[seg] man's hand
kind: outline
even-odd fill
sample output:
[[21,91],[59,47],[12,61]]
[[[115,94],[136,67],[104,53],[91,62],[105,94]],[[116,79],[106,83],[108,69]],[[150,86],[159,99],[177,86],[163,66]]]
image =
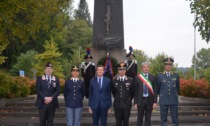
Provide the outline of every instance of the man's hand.
[[138,108],[137,104],[134,104],[134,108],[137,109],[138,109]]
[[44,102],[46,104],[48,104],[52,102],[52,97],[45,97]]
[[107,112],[110,113],[111,112],[111,108],[109,108]]
[[157,103],[153,103],[153,108],[154,110],[157,106]]
[[90,106],[88,110],[91,115],[93,112],[91,108],[90,109]]

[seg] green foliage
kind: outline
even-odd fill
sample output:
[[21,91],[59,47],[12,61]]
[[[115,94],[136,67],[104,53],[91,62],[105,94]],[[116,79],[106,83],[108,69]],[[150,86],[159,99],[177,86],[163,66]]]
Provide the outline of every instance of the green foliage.
[[50,41],[47,41],[46,39],[44,46],[45,50],[46,51],[40,54],[35,55],[35,59],[39,62],[36,64],[35,63],[35,68],[37,72],[37,75],[42,75],[44,71],[45,65],[45,64],[49,62],[52,63],[54,70],[53,74],[59,77],[63,77],[62,70],[62,68],[60,60],[61,60],[60,57],[63,54],[59,53],[57,45],[52,38]]
[[25,81],[24,78],[13,78],[5,73],[4,72],[0,72],[0,98],[11,98],[20,97],[24,97],[30,94],[30,89],[28,83],[28,81]]
[[135,60],[137,60],[138,66],[138,70],[137,70],[140,74],[142,72],[141,68],[141,64],[146,61],[148,61],[148,57],[145,53],[144,51],[140,50],[134,50],[133,52],[136,57],[135,56]]
[[24,70],[25,72],[25,76],[30,77],[28,78],[32,78],[33,76],[33,66],[34,66],[36,62],[35,57],[36,54],[37,56],[37,52],[33,50],[30,50],[25,53],[21,53],[21,55],[17,58],[17,62],[12,68],[10,71],[11,74],[15,76],[18,76],[19,74],[19,70]]
[[[159,74],[159,73],[164,71],[165,70],[163,60],[168,57],[165,53],[160,53],[156,56],[154,57],[156,58],[151,58],[149,59],[150,63],[150,72],[155,75]],[[175,63],[173,65],[172,71],[176,71],[176,69],[178,65]]]
[[[207,49],[203,48],[197,52],[196,55],[196,67],[205,69],[209,67],[210,65],[210,48]],[[192,63],[194,66],[194,57],[195,59],[194,55],[192,59]]]
[[80,48],[80,51],[83,52],[84,52],[85,48],[90,47],[91,47],[92,35],[92,28],[90,28],[84,20],[74,20],[72,21],[71,21],[67,28],[63,30],[64,38],[64,42],[63,40],[60,44],[59,42],[58,45],[60,52],[62,52],[62,58],[67,59],[74,59],[74,57],[72,57],[72,55],[75,51],[73,50]]
[[206,70],[205,68],[204,77],[208,82],[210,82],[210,68],[209,66]]
[[82,48],[78,47],[71,50],[74,52],[70,54],[70,57],[73,57],[70,59],[62,59],[63,73],[65,75],[65,79],[69,78],[70,76],[71,70],[72,66],[76,65],[80,66],[81,63],[83,59],[84,52],[82,52]]
[[[7,44],[6,42],[0,41],[0,65],[5,62],[6,57],[2,55],[2,51],[6,48]],[[1,40],[1,35],[0,38]]]
[[75,19],[85,20],[90,27],[92,27],[92,23],[89,11],[87,2],[85,1],[87,0],[80,0],[78,7],[77,11],[76,9],[75,12],[75,17],[74,15]]
[[[4,56],[9,58],[6,61],[6,67],[9,68],[12,64],[16,62],[16,57],[19,56],[22,51],[25,52],[29,50],[35,50],[39,52],[40,48],[45,40],[49,39],[49,35],[51,34],[51,31],[57,31],[63,28],[68,14],[67,10],[70,9],[71,4],[72,0],[20,0],[2,0],[0,3],[0,28],[1,26],[0,33],[0,45],[5,44],[4,47],[8,46],[3,53]],[[4,50],[0,49],[0,53]]]
[[194,26],[197,27],[198,27],[198,31],[200,32],[201,37],[207,41],[207,44],[210,40],[210,1],[208,0],[189,0],[190,2],[191,13],[195,13],[196,16],[195,17]]

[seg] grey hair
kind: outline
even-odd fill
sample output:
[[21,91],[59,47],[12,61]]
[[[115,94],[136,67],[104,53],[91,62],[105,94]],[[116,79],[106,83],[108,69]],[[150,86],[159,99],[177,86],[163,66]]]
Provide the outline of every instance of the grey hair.
[[144,62],[142,62],[141,66],[142,64],[142,68],[145,64],[146,65],[150,66],[150,63],[146,61]]

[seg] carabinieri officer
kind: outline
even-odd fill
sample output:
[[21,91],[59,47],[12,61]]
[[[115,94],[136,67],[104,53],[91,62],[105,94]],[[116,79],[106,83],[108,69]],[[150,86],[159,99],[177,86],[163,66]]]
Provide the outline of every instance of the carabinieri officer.
[[84,95],[84,83],[83,81],[79,79],[79,70],[78,66],[73,66],[71,70],[71,75],[72,75],[71,79],[69,79],[65,81],[64,92],[65,105],[66,109],[67,126],[80,126],[82,110]]
[[157,85],[158,87],[157,92],[159,95],[159,100],[161,119],[161,126],[167,126],[167,119],[168,109],[170,109],[172,120],[172,124],[173,126],[177,126],[179,125],[178,120],[178,97],[180,89],[180,83],[179,76],[177,73],[173,73],[172,71],[172,67],[174,60],[171,58],[167,58],[163,60],[165,69],[166,70],[162,73],[158,74],[157,81]]
[[129,121],[130,113],[132,105],[132,100],[133,98],[135,93],[133,79],[125,75],[127,66],[125,63],[122,62],[118,64],[118,76],[112,80],[112,85],[111,83],[113,98],[114,96],[114,106],[116,122],[116,126],[129,126]]

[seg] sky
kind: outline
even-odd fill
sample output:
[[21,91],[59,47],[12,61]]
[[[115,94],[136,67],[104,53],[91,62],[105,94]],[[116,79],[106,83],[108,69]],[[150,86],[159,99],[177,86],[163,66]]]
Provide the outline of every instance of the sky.
[[[169,56],[174,57],[175,63],[177,63],[179,67],[190,67],[192,64],[192,57],[194,53],[194,26],[193,28],[194,15],[192,14],[189,6],[191,2],[184,0],[123,0],[124,28],[124,35],[125,49],[128,49],[130,45],[135,49],[139,49],[143,51],[150,57],[154,57],[163,52]],[[205,40],[202,40],[200,34],[196,31],[196,53],[202,48],[210,48],[210,44],[207,44]],[[88,4],[91,16],[93,19],[94,5],[94,0],[86,0]],[[74,0],[74,7],[77,7],[79,0]]]

